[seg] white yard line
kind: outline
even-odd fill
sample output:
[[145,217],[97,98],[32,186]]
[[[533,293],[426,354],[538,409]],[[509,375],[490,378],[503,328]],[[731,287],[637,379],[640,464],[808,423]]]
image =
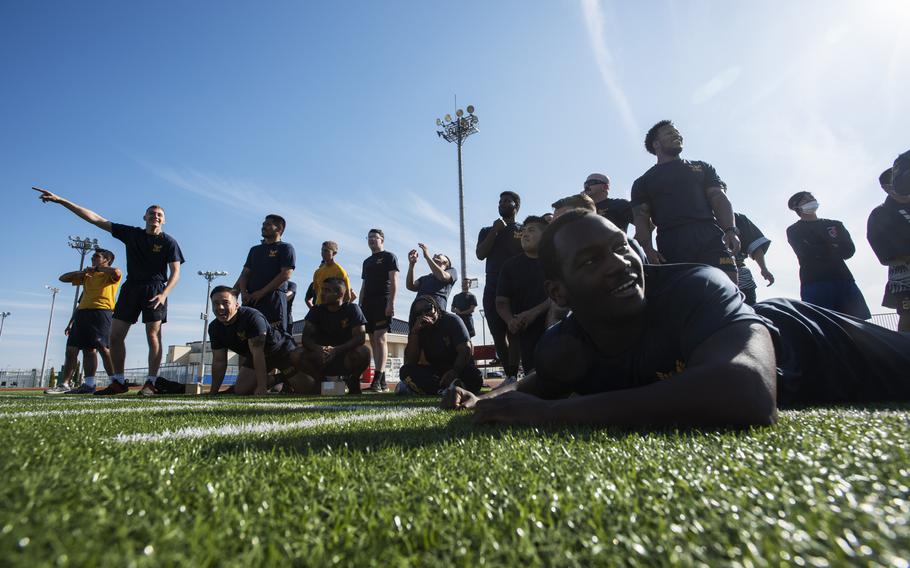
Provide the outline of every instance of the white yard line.
[[123,443],[136,442],[157,442],[169,440],[190,439],[196,439],[210,437],[223,437],[284,432],[324,426],[376,421],[407,417],[422,413],[435,411],[435,408],[411,408],[392,412],[357,414],[335,417],[315,418],[286,423],[278,422],[251,423],[202,428],[198,427],[188,427],[173,431],[168,430],[159,433],[137,434],[121,434],[113,438],[115,441]]

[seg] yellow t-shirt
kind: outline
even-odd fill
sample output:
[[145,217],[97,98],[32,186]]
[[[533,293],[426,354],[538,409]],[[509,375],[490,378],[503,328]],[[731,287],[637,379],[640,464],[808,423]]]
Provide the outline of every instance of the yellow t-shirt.
[[338,263],[330,265],[322,264],[314,273],[313,281],[314,289],[316,293],[316,304],[319,305],[323,303],[322,292],[322,285],[325,280],[329,278],[342,278],[350,291],[351,287],[350,281],[346,272]]
[[92,272],[73,281],[72,285],[82,285],[84,289],[83,295],[77,309],[90,309],[113,310],[115,305],[115,297],[121,281],[121,277],[114,273],[96,272]]

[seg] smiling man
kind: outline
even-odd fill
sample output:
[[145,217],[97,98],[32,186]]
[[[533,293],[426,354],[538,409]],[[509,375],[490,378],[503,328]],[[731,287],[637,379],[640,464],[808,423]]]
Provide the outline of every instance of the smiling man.
[[34,187],[43,203],[59,203],[84,220],[108,232],[124,243],[126,250],[127,274],[114,309],[110,342],[111,359],[114,371],[111,384],[106,388],[95,392],[96,395],[112,395],[126,392],[128,388],[125,383],[124,372],[126,354],[125,339],[131,326],[137,322],[140,315],[145,326],[148,348],[148,376],[144,387],[153,390],[162,357],[162,326],[167,320],[167,299],[180,278],[180,268],[184,258],[177,241],[162,231],[165,220],[165,210],[159,205],[150,205],[143,216],[145,227],[141,228],[111,222],[94,212],[71,202],[47,190]]
[[270,325],[284,330],[288,330],[288,295],[288,283],[295,268],[295,248],[290,244],[281,241],[286,227],[285,218],[275,214],[270,214],[265,217],[261,227],[262,242],[249,250],[245,264],[234,286],[241,293],[243,305],[255,308],[266,317]]
[[211,299],[215,320],[210,323],[208,328],[212,351],[212,383],[208,394],[218,394],[226,373],[228,356],[228,349],[243,357],[234,388],[235,395],[260,395],[267,393],[269,369],[277,369],[281,371],[284,382],[291,392],[298,394],[317,394],[317,385],[306,366],[303,352],[285,331],[270,324],[262,313],[253,308],[239,305],[235,290],[225,285],[213,288]]
[[572,315],[549,329],[537,347],[537,373],[479,398],[464,390],[454,389],[443,399],[444,408],[475,408],[475,419],[480,422],[530,423],[575,423],[628,426],[669,426],[766,425],[775,422],[777,406],[880,401],[910,400],[910,382],[905,372],[910,364],[910,337],[809,304],[781,299],[758,303],[754,310],[745,304],[735,285],[717,269],[702,265],[642,266],[620,230],[606,220],[581,209],[563,215],[546,229],[540,251],[551,301],[572,308]]

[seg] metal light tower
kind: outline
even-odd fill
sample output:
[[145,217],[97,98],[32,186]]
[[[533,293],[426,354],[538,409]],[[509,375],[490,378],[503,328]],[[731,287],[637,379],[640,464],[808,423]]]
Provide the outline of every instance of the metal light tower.
[[44,287],[52,292],[52,301],[49,321],[48,325],[41,370],[41,374],[39,376],[39,386],[43,386],[43,381],[45,369],[50,334],[54,311],[56,295],[60,292],[59,288],[46,285]]
[[463,171],[462,156],[462,146],[467,137],[478,132],[477,125],[478,119],[474,112],[474,106],[469,104],[466,108],[468,114],[465,116],[464,111],[460,109],[456,110],[456,118],[454,119],[447,113],[443,119],[437,119],[435,124],[442,129],[437,131],[437,135],[449,142],[455,142],[457,147],[459,202],[461,276],[464,282],[468,277],[466,267],[465,236],[464,205]]
[[[84,259],[89,252],[98,248],[98,240],[86,237],[81,239],[77,236],[70,235],[68,238],[68,246],[77,251],[80,255],[80,271],[84,270]],[[74,313],[77,307],[80,289],[79,284],[76,287],[73,306]]]
[[2,337],[3,324],[4,324],[6,318],[11,315],[11,312],[0,312],[0,337]]
[[200,369],[198,379],[198,383],[202,386],[204,378],[207,333],[210,302],[210,297],[213,280],[219,277],[228,275],[227,271],[198,271],[199,275],[204,277],[208,281],[205,306],[205,312],[200,314],[200,318],[204,320],[201,350]]

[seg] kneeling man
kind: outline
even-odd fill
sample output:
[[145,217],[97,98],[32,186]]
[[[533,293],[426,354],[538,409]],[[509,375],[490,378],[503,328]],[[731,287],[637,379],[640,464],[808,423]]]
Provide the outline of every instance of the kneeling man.
[[216,318],[208,327],[213,357],[212,362],[212,382],[209,394],[217,394],[225,377],[229,349],[243,358],[234,389],[235,395],[258,395],[267,393],[269,370],[277,368],[281,371],[286,385],[296,394],[318,394],[318,385],[305,368],[304,353],[284,330],[271,326],[264,315],[256,309],[239,305],[236,290],[226,286],[218,286],[211,292],[211,300]]
[[399,371],[400,381],[397,392],[403,394],[434,395],[447,388],[457,381],[470,393],[478,394],[482,386],[482,377],[474,362],[471,342],[466,328],[461,318],[440,308],[434,295],[423,295],[415,300],[412,311],[414,322],[410,330],[404,356],[405,363]]
[[475,408],[475,419],[482,422],[535,423],[575,423],[628,426],[664,426],[767,425],[776,421],[777,407],[910,400],[910,336],[810,304],[783,299],[770,300],[748,307],[732,281],[716,268],[690,264],[642,266],[621,231],[601,217],[577,209],[559,218],[545,230],[540,249],[550,299],[572,309],[572,315],[550,328],[537,346],[537,372],[516,384],[491,392],[484,401],[465,391],[454,390],[443,403],[448,407]]
[[326,377],[343,376],[348,388],[349,394],[361,394],[360,378],[369,365],[370,351],[366,344],[366,319],[358,304],[344,301],[348,291],[345,280],[341,278],[328,278],[321,283],[321,303],[313,307],[307,314],[301,340],[306,353],[308,367],[314,368],[314,376],[321,381]]

